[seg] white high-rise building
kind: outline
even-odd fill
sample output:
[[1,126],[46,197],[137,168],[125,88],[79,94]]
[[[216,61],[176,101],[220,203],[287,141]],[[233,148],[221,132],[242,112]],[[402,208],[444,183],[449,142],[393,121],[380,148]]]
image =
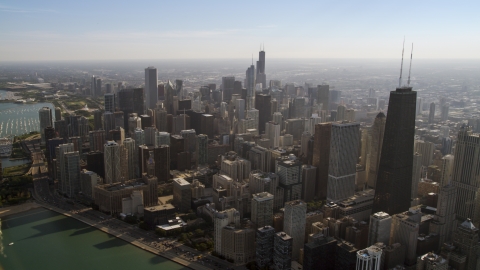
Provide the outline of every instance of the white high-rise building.
[[235,102],[235,117],[237,120],[244,119],[245,117],[245,100],[243,99],[236,99]]
[[456,204],[457,190],[452,184],[448,184],[440,188],[438,196],[437,206],[437,210],[434,216],[434,220],[430,224],[430,232],[438,233],[440,246],[437,248],[440,248],[444,242],[451,242],[453,230],[456,229],[457,225],[455,209]]
[[222,245],[222,229],[226,226],[232,223],[236,224],[238,226],[240,223],[240,214],[235,208],[231,208],[220,212],[215,212],[213,217],[214,229],[214,251],[219,254],[223,254]]
[[321,117],[318,116],[318,114],[313,114],[308,120],[308,124],[306,124],[305,129],[305,131],[307,131],[311,133],[313,136],[315,133],[315,125],[321,123],[322,121]]
[[251,163],[247,160],[237,156],[236,152],[231,151],[222,156],[221,168],[221,172],[225,174],[233,179],[237,181],[242,181],[248,178],[250,174],[251,168]]
[[422,215],[420,209],[416,208],[411,208],[410,210],[399,214],[395,214],[392,218],[392,225],[390,239],[390,244],[399,243],[404,246],[408,247],[405,260],[406,264],[410,266],[416,264],[417,255],[416,255],[420,224]]
[[146,103],[145,109],[155,109],[158,98],[158,78],[157,69],[154,67],[149,67],[145,69],[145,86],[144,90],[145,96],[145,105]]
[[246,106],[248,110],[253,109],[255,106],[255,95],[256,75],[255,67],[253,64],[247,69],[246,73],[245,86],[247,90],[247,102]]
[[359,155],[360,134],[359,123],[332,123],[329,165],[329,171],[327,189],[327,199],[334,202],[348,198],[354,195],[355,189],[356,166]]
[[279,185],[279,178],[277,174],[271,172],[267,173],[257,170],[251,172],[249,179],[249,189],[252,194],[264,192],[267,192],[273,195],[274,199],[274,206],[273,204],[274,209],[279,209],[284,206],[283,195],[283,189]]
[[432,164],[433,160],[433,156],[435,148],[435,144],[428,142],[420,140],[416,140],[415,142],[414,151],[422,155],[422,163],[421,161],[422,166],[427,167]]
[[382,249],[377,246],[373,245],[365,249],[357,251],[357,257],[356,270],[381,270],[382,254]]
[[254,123],[254,128],[258,130],[259,128],[259,110],[255,109],[250,109],[246,111],[246,118],[248,118],[253,119]]
[[306,213],[307,207],[306,203],[300,200],[293,201],[285,202],[284,220],[284,232],[291,236],[293,239],[292,256],[292,260],[298,260],[300,257],[300,249],[304,246],[306,218]]
[[446,155],[442,158],[442,164],[440,169],[441,171],[441,180],[440,182],[441,186],[444,186],[450,183],[452,176],[454,160],[454,156],[450,154]]
[[265,132],[266,138],[270,140],[270,147],[272,148],[279,147],[280,135],[280,124],[272,121],[268,122],[267,121],[265,128]]
[[272,121],[275,123],[279,124],[280,126],[280,130],[283,130],[283,116],[281,112],[274,112],[272,117]]
[[368,245],[372,245],[378,242],[381,242],[388,246],[389,243],[391,226],[392,220],[391,216],[387,213],[383,212],[379,212],[371,215],[370,218],[369,230],[368,239]]

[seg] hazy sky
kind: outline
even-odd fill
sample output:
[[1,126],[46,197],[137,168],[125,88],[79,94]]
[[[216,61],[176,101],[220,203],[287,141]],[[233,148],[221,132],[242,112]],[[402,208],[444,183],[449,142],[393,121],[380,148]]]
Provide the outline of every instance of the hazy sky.
[[369,1],[267,1],[263,0],[251,1],[182,1],[178,0],[160,1],[44,1],[14,1],[2,0],[0,4],[0,61],[35,60],[169,59],[192,58],[250,58],[253,52],[257,58],[260,43],[264,42],[268,58],[400,58],[403,36],[406,36],[406,55],[410,52],[411,42],[414,42],[414,58],[480,58],[480,1]]

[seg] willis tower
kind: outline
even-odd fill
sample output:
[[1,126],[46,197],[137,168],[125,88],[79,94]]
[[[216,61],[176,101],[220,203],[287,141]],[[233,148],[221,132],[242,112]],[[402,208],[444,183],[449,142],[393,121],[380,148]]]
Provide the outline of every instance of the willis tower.
[[259,61],[257,61],[257,66],[256,83],[262,83],[262,89],[266,89],[267,87],[266,83],[265,64],[265,52],[263,47],[259,53]]
[[[401,67],[399,83],[399,87],[395,91],[391,91],[386,122],[377,180],[373,209],[373,213],[382,211],[392,215],[409,210],[411,201],[412,175],[414,149],[415,117],[417,94],[410,86],[410,73],[407,86],[401,87],[402,69]],[[403,50],[402,52],[402,68],[403,66]]]

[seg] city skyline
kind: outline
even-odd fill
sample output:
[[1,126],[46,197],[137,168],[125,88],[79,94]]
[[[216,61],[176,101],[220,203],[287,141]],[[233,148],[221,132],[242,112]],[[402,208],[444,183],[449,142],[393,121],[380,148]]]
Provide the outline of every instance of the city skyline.
[[[159,3],[147,1],[135,6],[114,2],[87,2],[80,4],[57,2],[0,4],[0,23],[5,19],[6,41],[0,44],[0,55],[7,55],[0,65],[0,138],[0,176],[2,233],[10,243],[0,263],[21,264],[27,261],[13,258],[31,255],[23,247],[41,234],[68,230],[62,224],[51,229],[32,221],[27,229],[41,233],[13,234],[9,211],[31,212],[16,203],[33,204],[83,222],[149,252],[193,269],[333,269],[338,270],[429,269],[480,269],[479,237],[480,217],[480,77],[480,60],[474,7],[441,3],[402,3],[410,9],[384,2],[306,2],[293,4],[261,2],[208,2],[201,5],[193,1]],[[87,264],[105,259],[105,249],[95,245],[100,250],[83,261]],[[70,236],[85,235],[85,230],[76,228]],[[52,261],[36,262],[42,268]]]
[[[190,1],[161,3],[151,2],[136,6],[113,2],[90,3],[42,2],[29,1],[21,3],[9,1],[0,5],[1,22],[4,39],[0,46],[4,61],[148,59],[249,58],[264,44],[270,58],[391,58],[397,57],[402,37],[406,35],[407,43],[415,41],[417,58],[440,58],[444,59],[459,58],[480,58],[480,53],[477,49],[480,43],[475,26],[480,22],[474,11],[479,4],[471,2],[467,5],[452,5],[447,3],[407,2],[401,6],[395,3],[373,2],[350,2],[338,3],[309,1],[296,5],[290,3],[252,2],[239,5],[227,2],[211,2],[200,5]],[[248,15],[253,4],[260,15]],[[402,14],[404,20],[398,20],[398,13]],[[277,14],[287,14],[285,19]]]

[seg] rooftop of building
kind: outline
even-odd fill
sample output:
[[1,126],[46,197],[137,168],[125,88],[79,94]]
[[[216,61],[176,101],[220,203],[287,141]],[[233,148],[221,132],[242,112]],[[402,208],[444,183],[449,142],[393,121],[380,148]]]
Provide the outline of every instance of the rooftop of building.
[[275,230],[272,226],[266,225],[268,226],[264,226],[257,229],[258,231],[263,232],[274,230]]
[[373,189],[369,189],[355,193],[355,195],[342,201],[336,203],[340,206],[344,208],[347,207],[351,207],[355,205],[369,201],[373,201],[375,194],[375,190]]
[[159,205],[155,206],[147,207],[144,208],[144,211],[153,212],[168,210],[172,210],[176,208],[171,204],[165,204],[163,205]]
[[447,263],[447,260],[443,258],[443,257],[432,252],[430,252],[420,257],[421,260],[427,261],[431,264],[436,265],[442,265]]
[[254,200],[259,201],[273,200],[273,195],[267,192],[263,192],[255,194],[252,195]]
[[306,215],[307,218],[313,216],[319,215],[323,215],[323,212],[319,210],[315,210],[317,211],[307,212]]
[[133,188],[138,187],[145,186],[145,184],[142,179],[135,179],[133,180],[125,181],[125,183],[121,183],[121,182],[110,184],[102,185],[96,186],[98,187],[111,192],[120,190]]
[[277,236],[283,240],[286,241],[293,239],[293,238],[284,232],[280,232],[276,233]]
[[288,205],[294,206],[297,205],[305,205],[306,207],[306,203],[304,201],[300,200],[295,200],[291,201],[287,202],[286,201],[285,206]]
[[180,217],[176,217],[175,219],[168,220],[168,223],[163,225],[157,225],[156,227],[166,231],[168,231],[181,228],[187,225]]
[[388,213],[382,212],[376,212],[378,213],[374,213],[372,216],[377,219],[386,219],[391,217]]
[[478,230],[474,225],[471,220],[471,219],[468,218],[468,219],[461,224],[460,227],[462,227],[462,228],[474,231],[477,231]]
[[188,186],[191,184],[183,178],[176,178],[172,180],[177,184],[181,186]]

